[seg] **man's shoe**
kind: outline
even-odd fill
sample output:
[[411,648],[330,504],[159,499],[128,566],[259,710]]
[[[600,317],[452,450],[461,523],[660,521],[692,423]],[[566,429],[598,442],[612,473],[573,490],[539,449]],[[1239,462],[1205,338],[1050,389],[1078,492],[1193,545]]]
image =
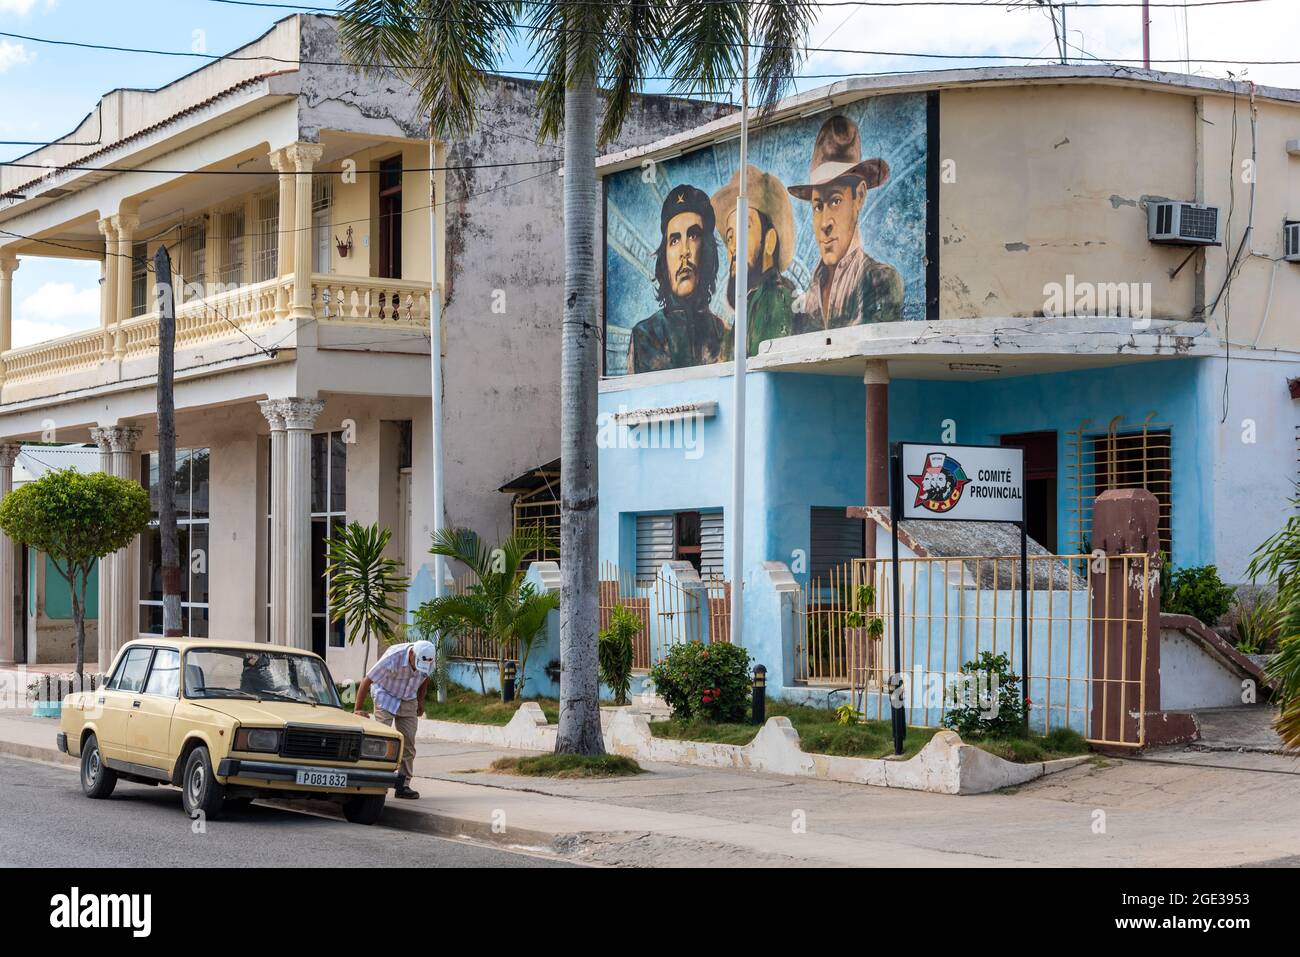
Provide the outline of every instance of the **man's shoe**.
[[394,793],[395,798],[402,799],[419,799],[420,793],[408,787],[408,779],[403,778],[399,780]]

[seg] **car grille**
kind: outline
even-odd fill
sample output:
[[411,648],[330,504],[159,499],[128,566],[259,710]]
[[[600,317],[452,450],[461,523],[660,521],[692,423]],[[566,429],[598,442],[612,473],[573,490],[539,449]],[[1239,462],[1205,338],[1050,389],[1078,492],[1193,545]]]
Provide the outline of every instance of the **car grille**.
[[359,731],[344,731],[290,725],[285,730],[280,753],[281,757],[349,761],[358,761],[363,734]]

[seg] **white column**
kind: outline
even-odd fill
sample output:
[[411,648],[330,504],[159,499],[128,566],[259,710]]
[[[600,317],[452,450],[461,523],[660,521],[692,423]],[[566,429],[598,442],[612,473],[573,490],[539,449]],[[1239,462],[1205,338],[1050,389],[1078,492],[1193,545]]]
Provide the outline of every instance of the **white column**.
[[[139,595],[138,583],[139,538],[132,544],[101,559],[99,569],[99,593],[98,642],[100,671],[106,671],[121,646],[138,635]],[[91,437],[100,450],[100,470],[106,473],[126,478],[135,478],[135,447],[142,430],[138,426],[113,425],[90,429]]]
[[[19,261],[15,255],[0,252],[0,356],[12,348],[12,276],[19,266]],[[3,359],[0,357],[0,386],[4,381],[6,372]]]
[[259,406],[271,427],[271,522],[270,561],[271,641],[309,650],[311,646],[311,431],[324,405],[320,400],[294,397],[259,401]]
[[296,172],[293,260],[294,282],[290,316],[296,322],[310,321],[314,316],[311,299],[312,249],[312,172],[314,165],[321,157],[323,149],[320,145],[307,143],[296,143],[286,147],[285,151]]
[[[19,663],[15,641],[18,615],[23,612],[18,594],[16,575],[18,556],[16,545],[0,531],[0,663],[10,664]],[[13,487],[12,470],[22,446],[15,444],[0,444],[0,501],[9,494]]]
[[[98,617],[97,621],[98,671],[106,673],[113,659],[113,578],[115,554],[111,554],[100,559],[98,573]],[[102,428],[91,428],[90,437],[99,449],[99,470],[106,474],[112,474],[113,463],[109,430]]]
[[132,211],[124,210],[112,217],[116,238],[116,267],[116,291],[115,330],[113,340],[113,357],[120,361],[125,355],[125,331],[122,324],[131,317],[132,305],[132,250],[135,230],[139,223],[139,218]]
[[[279,174],[277,245],[277,277],[288,276],[293,270],[293,257],[295,229],[295,177],[292,164],[286,155],[284,149],[272,151],[269,155],[271,165]],[[277,288],[275,314],[277,320],[287,317],[289,311],[288,298],[284,287],[281,283]]]
[[101,316],[101,327],[103,335],[102,354],[105,359],[111,358],[113,352],[112,329],[115,319],[117,304],[117,279],[116,258],[113,254],[116,252],[116,231],[111,218],[101,219],[98,223],[99,230],[105,239],[105,254],[102,264],[102,275],[100,304]]
[[267,400],[257,402],[270,427],[270,540],[268,546],[270,626],[267,641],[284,644],[285,640],[285,602],[284,579],[285,559],[283,530],[284,502],[283,496],[285,467],[284,448],[285,435],[282,400]]

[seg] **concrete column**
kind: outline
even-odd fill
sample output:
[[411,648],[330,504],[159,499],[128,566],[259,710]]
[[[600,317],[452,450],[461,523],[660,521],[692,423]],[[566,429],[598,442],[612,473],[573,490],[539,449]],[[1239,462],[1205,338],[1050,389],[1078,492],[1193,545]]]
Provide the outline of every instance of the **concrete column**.
[[117,303],[117,274],[115,253],[116,249],[116,230],[111,218],[100,219],[98,223],[99,230],[105,239],[105,254],[102,264],[101,296],[100,300],[101,326],[103,333],[103,347],[102,354],[105,359],[111,358],[113,352],[112,329],[115,319]]
[[282,400],[267,400],[257,403],[270,428],[270,538],[268,551],[270,624],[267,640],[273,643],[285,643],[285,606],[284,574],[285,566],[284,517],[285,429]]
[[[100,559],[98,573],[98,617],[97,621],[98,671],[106,673],[112,662],[114,652],[113,605],[113,574],[115,570],[115,555],[111,554]],[[92,428],[89,433],[99,450],[99,470],[106,474],[113,474],[112,446],[109,429]]]
[[[138,539],[130,545],[101,559],[99,570],[99,598],[98,637],[100,671],[107,670],[121,646],[138,635],[138,603],[139,599],[138,576],[139,547]],[[100,450],[100,467],[103,472],[125,478],[136,479],[135,448],[142,430],[138,427],[129,425],[114,425],[91,429],[91,436]]]
[[284,465],[284,528],[285,643],[293,647],[311,650],[312,645],[311,622],[311,589],[312,585],[311,542],[311,431],[325,403],[315,399],[291,398],[283,400],[285,430]]
[[290,315],[295,322],[310,321],[313,317],[311,294],[312,250],[312,172],[314,165],[321,157],[323,149],[320,145],[307,143],[296,143],[286,148],[286,152],[296,172],[293,260],[294,281]]
[[[274,150],[269,154],[270,162],[279,175],[277,246],[277,275],[282,278],[293,272],[293,262],[296,182],[292,164],[286,155],[286,150]],[[277,288],[275,315],[277,320],[287,317],[289,311],[288,298],[282,284]]]
[[[15,544],[0,531],[0,664],[19,664],[16,642],[18,616],[26,611],[21,607],[20,592],[17,586],[18,549]],[[0,501],[13,489],[12,471],[21,446],[16,444],[0,444]]]
[[[1093,571],[1090,578],[1092,588],[1091,693],[1090,737],[1137,746],[1142,730],[1144,747],[1195,740],[1198,731],[1191,714],[1162,711],[1160,667],[1161,658],[1159,504],[1154,495],[1143,489],[1105,491],[1093,503],[1092,548],[1106,552],[1104,572]],[[1146,555],[1146,575],[1141,559],[1117,557]]]
[[116,234],[117,255],[116,260],[117,269],[116,294],[117,300],[113,346],[113,357],[119,361],[125,356],[125,333],[122,324],[131,317],[131,296],[132,250],[135,229],[139,224],[139,217],[133,212],[125,209],[112,218]]
[[[882,359],[869,359],[866,364],[864,379],[866,390],[865,423],[865,505],[870,506],[889,506],[889,465],[888,398],[889,376],[887,361]],[[876,538],[872,523],[868,520],[865,544],[865,558],[876,558]]]
[[[12,299],[12,276],[19,266],[19,261],[15,255],[0,252],[0,356],[12,348],[12,320],[13,316]],[[0,385],[4,383],[5,375],[4,358],[0,358]]]

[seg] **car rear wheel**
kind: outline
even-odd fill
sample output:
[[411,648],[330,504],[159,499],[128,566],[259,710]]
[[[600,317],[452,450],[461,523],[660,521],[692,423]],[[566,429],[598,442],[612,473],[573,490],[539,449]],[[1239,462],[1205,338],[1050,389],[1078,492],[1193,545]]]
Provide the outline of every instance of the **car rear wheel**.
[[216,781],[212,771],[208,748],[199,745],[190,753],[185,764],[181,783],[183,807],[187,815],[193,818],[201,815],[207,819],[214,819],[219,816],[225,804],[224,787]]
[[379,819],[385,806],[386,794],[377,795],[359,795],[345,799],[343,803],[343,810],[345,818],[350,822],[362,825],[374,825]]
[[117,774],[105,765],[95,736],[91,735],[83,745],[81,753],[81,781],[84,795],[93,799],[108,798],[112,793],[117,782]]

